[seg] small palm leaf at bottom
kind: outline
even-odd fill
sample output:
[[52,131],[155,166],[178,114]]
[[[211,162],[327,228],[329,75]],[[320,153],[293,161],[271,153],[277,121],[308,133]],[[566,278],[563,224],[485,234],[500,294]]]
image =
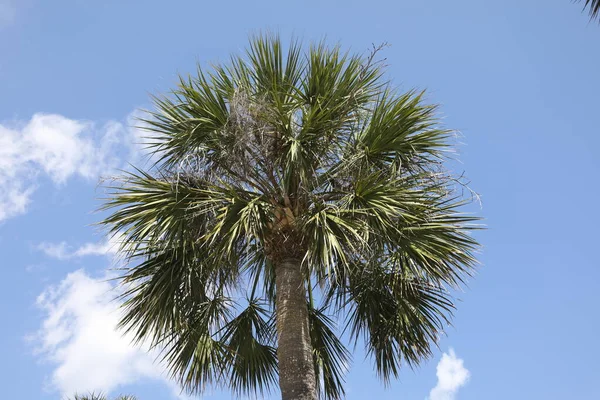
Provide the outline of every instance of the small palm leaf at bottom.
[[[90,393],[83,395],[75,394],[73,398],[69,398],[68,400],[108,400],[108,397],[102,393],[90,392]],[[120,396],[113,399],[115,400],[137,400],[136,397],[128,395],[122,395]]]

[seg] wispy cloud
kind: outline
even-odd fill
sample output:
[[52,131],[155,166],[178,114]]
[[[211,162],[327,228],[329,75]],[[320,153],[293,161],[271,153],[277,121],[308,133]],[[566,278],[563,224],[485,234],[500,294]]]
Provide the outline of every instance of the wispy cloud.
[[154,362],[155,356],[146,348],[132,345],[132,338],[118,331],[117,326],[120,315],[114,298],[117,294],[112,283],[107,280],[108,276],[97,279],[91,277],[81,270],[69,274],[59,285],[48,287],[37,299],[37,304],[44,314],[44,319],[38,332],[29,338],[36,348],[36,353],[41,359],[50,363],[54,368],[49,380],[53,389],[58,391],[63,395],[71,395],[76,392],[101,391],[110,392],[123,385],[130,384],[142,379],[151,379],[162,382],[174,389],[174,385],[168,380],[163,368]]
[[138,130],[128,128],[131,117],[124,123],[111,121],[100,126],[88,121],[75,120],[54,114],[36,114],[27,122],[0,123],[0,221],[25,213],[41,176],[48,177],[55,185],[62,185],[72,178],[77,177],[92,180],[117,168],[123,167],[140,148],[135,144],[140,135]]
[[470,377],[470,373],[464,366],[463,360],[458,358],[457,357],[453,349],[450,349],[448,353],[444,353],[437,367],[436,375],[438,380],[436,385],[431,391],[428,400],[452,400],[456,399],[457,391],[467,383]]
[[64,242],[57,243],[43,242],[36,246],[36,249],[43,252],[49,257],[61,260],[65,260],[71,258],[71,251],[68,250],[68,246],[67,242],[63,241]]
[[36,248],[46,254],[47,256],[61,260],[65,260],[89,256],[109,256],[117,254],[120,247],[121,239],[121,235],[115,235],[99,242],[88,242],[78,247],[74,248],[64,241],[58,243],[44,242],[37,245]]

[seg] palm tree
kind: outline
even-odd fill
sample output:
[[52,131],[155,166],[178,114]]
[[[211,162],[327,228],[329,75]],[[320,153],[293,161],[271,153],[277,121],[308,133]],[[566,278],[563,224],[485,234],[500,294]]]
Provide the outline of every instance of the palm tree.
[[[600,17],[600,0],[585,0],[584,9],[588,9],[589,10],[590,18],[593,19]],[[577,0],[580,1],[584,1],[582,0]]]
[[[344,373],[351,356],[342,339],[364,344],[384,382],[398,375],[401,364],[412,366],[431,355],[431,348],[441,334],[454,306],[450,288],[457,288],[474,268],[477,243],[470,235],[476,218],[462,214],[461,207],[471,199],[463,198],[456,179],[444,168],[453,132],[439,127],[435,106],[424,104],[422,92],[399,93],[382,77],[383,67],[374,54],[364,57],[341,52],[339,48],[316,43],[307,50],[294,41],[285,52],[278,37],[260,36],[252,39],[246,57],[233,56],[228,66],[215,65],[210,73],[199,69],[196,77],[182,78],[177,89],[167,96],[154,99],[156,107],[144,121],[150,131],[151,152],[158,161],[150,168],[123,175],[110,188],[104,208],[112,213],[103,221],[113,234],[123,235],[122,251],[130,265],[122,275],[124,310],[122,326],[137,339],[160,348],[173,376],[190,392],[200,392],[208,383],[228,388],[239,394],[270,392],[278,382],[283,399],[341,398],[344,394]],[[344,325],[342,334],[335,327],[338,320]]]

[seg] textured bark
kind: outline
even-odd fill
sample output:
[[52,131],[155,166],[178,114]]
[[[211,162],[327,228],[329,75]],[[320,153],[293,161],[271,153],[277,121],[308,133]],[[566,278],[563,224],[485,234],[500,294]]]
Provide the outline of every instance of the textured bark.
[[282,400],[317,400],[317,391],[310,336],[306,292],[299,261],[291,259],[279,262],[276,268],[276,299],[277,319],[279,378]]

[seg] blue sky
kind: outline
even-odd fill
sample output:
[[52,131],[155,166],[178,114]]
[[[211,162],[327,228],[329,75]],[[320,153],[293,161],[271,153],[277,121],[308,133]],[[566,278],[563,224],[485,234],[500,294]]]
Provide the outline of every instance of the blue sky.
[[[309,41],[323,38],[361,53],[375,43],[389,42],[386,52],[389,75],[400,88],[428,88],[428,100],[441,104],[446,126],[461,131],[460,159],[474,189],[482,195],[483,207],[473,209],[485,217],[489,229],[478,236],[484,245],[481,270],[462,295],[454,322],[435,357],[415,371],[407,370],[387,389],[380,385],[360,350],[348,378],[348,398],[463,400],[600,398],[599,331],[600,270],[595,251],[600,216],[595,207],[600,171],[598,117],[600,27],[568,0],[457,1],[271,1],[237,2],[162,1],[0,0],[0,264],[4,276],[0,299],[3,397],[58,400],[63,392],[91,387],[138,394],[141,400],[172,398],[175,391],[144,351],[130,347],[112,328],[115,320],[106,279],[112,248],[91,225],[102,217],[95,211],[103,194],[97,178],[139,158],[135,140],[138,131],[127,126],[136,109],[148,105],[148,93],[161,93],[172,87],[178,73],[193,72],[196,63],[224,62],[230,53],[243,50],[249,34],[268,29]],[[227,399],[229,395],[214,390],[204,398]]]

